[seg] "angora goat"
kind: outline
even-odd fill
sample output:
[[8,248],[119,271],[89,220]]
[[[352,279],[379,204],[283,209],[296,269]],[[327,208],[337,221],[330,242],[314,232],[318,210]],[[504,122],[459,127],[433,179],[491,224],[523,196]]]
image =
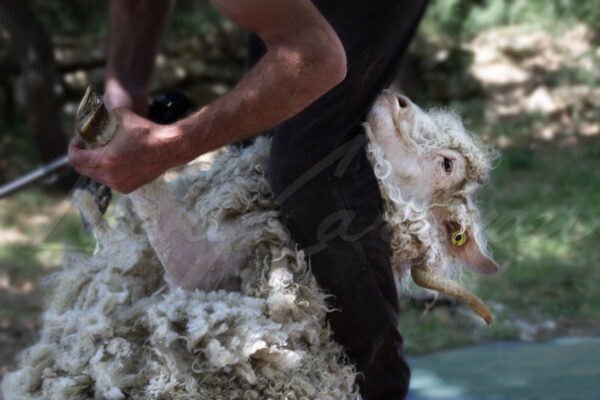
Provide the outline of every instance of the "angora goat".
[[[98,246],[93,255],[67,254],[63,269],[48,280],[51,288],[39,341],[20,355],[20,369],[4,377],[1,388],[5,399],[316,399],[358,398],[354,368],[345,361],[341,347],[333,341],[325,321],[326,299],[311,274],[302,251],[298,252],[278,217],[275,201],[264,172],[270,144],[267,138],[258,138],[253,145],[243,150],[233,148],[217,157],[209,171],[201,172],[190,166],[173,182],[160,181],[121,202],[115,226],[111,228],[96,209],[88,192],[77,192],[75,202],[87,220],[93,223]],[[385,203],[385,220],[392,231],[393,265],[398,277],[405,281],[410,270],[416,283],[448,293],[466,302],[489,322],[489,313],[476,297],[440,275],[448,275],[452,266],[463,266],[485,274],[497,271],[497,265],[487,256],[473,193],[486,179],[492,153],[465,130],[459,118],[446,110],[422,111],[404,97],[385,93],[379,97],[367,119],[368,153],[380,183]],[[90,121],[86,116],[81,124],[84,129]],[[171,197],[169,205],[160,202]]]

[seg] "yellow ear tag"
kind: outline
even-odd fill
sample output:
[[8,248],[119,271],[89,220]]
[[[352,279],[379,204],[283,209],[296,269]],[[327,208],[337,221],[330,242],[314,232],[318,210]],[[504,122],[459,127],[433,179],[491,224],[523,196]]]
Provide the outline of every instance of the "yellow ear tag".
[[451,239],[452,237],[452,243],[457,246],[461,246],[465,244],[467,240],[467,236],[466,232],[456,231],[452,234]]

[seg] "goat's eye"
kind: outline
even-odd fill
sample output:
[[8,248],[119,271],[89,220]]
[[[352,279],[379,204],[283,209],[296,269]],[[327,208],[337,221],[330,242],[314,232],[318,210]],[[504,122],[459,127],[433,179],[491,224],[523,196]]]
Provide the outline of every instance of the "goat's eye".
[[449,174],[452,172],[453,166],[453,161],[446,157],[444,157],[442,165],[446,173]]
[[456,231],[452,233],[451,240],[452,238],[452,243],[457,246],[461,246],[465,244],[467,239],[467,235],[466,232]]

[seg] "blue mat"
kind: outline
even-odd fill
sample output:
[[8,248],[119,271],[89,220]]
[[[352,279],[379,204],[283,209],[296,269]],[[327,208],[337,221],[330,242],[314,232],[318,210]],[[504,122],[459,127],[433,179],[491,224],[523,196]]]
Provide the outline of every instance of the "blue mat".
[[409,359],[412,371],[409,400],[600,400],[600,338],[564,338],[541,343],[497,343],[457,349]]

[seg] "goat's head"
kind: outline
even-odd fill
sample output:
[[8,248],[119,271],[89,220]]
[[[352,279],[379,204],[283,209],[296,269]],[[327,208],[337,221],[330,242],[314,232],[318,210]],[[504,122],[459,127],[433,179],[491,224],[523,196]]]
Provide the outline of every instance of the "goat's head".
[[366,129],[370,140],[368,154],[373,165],[386,203],[385,219],[392,231],[393,266],[401,278],[406,277],[409,269],[415,283],[450,295],[470,305],[489,323],[491,318],[486,308],[474,295],[440,275],[446,275],[462,266],[479,273],[492,274],[498,271],[498,266],[487,254],[479,213],[474,200],[475,191],[485,182],[494,152],[465,129],[459,117],[454,112],[438,109],[423,111],[404,96],[384,92],[376,101],[367,118]]

